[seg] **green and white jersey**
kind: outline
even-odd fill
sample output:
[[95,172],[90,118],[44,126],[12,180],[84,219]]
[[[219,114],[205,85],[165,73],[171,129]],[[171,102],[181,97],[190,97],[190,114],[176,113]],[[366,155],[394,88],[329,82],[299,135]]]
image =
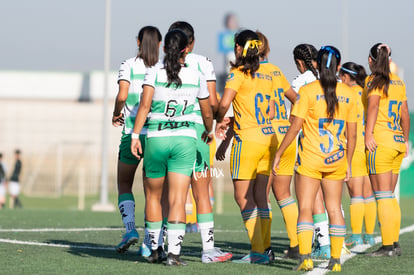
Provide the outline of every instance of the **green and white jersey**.
[[198,71],[186,66],[181,68],[179,75],[183,85],[176,89],[175,84],[171,84],[170,87],[165,87],[168,83],[167,75],[162,63],[159,63],[147,71],[143,85],[148,85],[154,87],[154,91],[148,123],[148,138],[154,137],[177,136],[187,136],[197,138],[194,124],[197,118],[194,109],[197,99],[204,99],[209,97],[205,77]]
[[[124,61],[121,65],[119,71],[118,79],[118,83],[122,80],[128,81],[130,84],[128,92],[128,95],[123,111],[125,119],[125,122],[123,130],[123,134],[131,134],[133,131],[136,116],[143,88],[142,87],[147,69],[142,59],[137,57],[133,57]],[[140,134],[147,134],[147,126],[144,126]]]
[[[185,62],[189,67],[194,69],[197,70],[203,74],[207,82],[208,81],[216,81],[216,77],[213,65],[210,59],[201,55],[199,55],[194,53],[190,53],[185,57]],[[197,116],[196,123],[201,124],[203,124],[203,122],[199,105],[197,100],[195,107],[194,106],[194,111]]]

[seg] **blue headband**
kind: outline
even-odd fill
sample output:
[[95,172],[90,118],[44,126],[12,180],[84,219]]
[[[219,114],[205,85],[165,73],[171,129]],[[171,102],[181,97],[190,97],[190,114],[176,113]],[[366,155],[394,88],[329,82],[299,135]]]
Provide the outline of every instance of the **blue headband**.
[[342,66],[340,69],[341,70],[353,75],[357,75],[358,73],[349,69],[346,68]]
[[322,45],[321,50],[329,52],[328,59],[327,58],[326,68],[329,68],[331,63],[333,53],[337,59],[338,61],[340,58],[339,53],[335,50],[329,46],[323,46]]

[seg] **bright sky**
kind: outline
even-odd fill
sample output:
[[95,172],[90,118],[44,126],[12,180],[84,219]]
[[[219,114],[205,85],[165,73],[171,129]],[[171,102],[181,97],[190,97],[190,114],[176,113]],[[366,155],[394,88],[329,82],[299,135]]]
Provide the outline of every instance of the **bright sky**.
[[[339,48],[343,55],[343,62],[352,61],[367,66],[368,51],[372,45],[378,42],[388,43],[392,49],[393,60],[404,69],[404,77],[410,102],[414,102],[414,95],[410,97],[410,86],[414,86],[414,53],[412,49],[414,34],[412,15],[414,8],[414,1],[406,0],[389,1],[385,0],[368,1],[354,0],[278,1],[274,0],[250,1],[219,0],[199,1],[179,0],[173,1],[161,0],[157,1],[111,0],[111,69],[116,71],[123,60],[136,54],[136,45],[135,38],[139,29],[146,25],[156,25],[164,35],[171,23],[177,20],[186,20],[195,27],[196,43],[194,52],[208,56],[212,59],[218,73],[223,72],[224,60],[217,50],[217,33],[224,29],[223,17],[230,11],[237,14],[241,28],[258,29],[268,36],[271,48],[270,61],[280,67],[290,82],[297,73],[292,56],[292,50],[298,43],[312,43],[318,48],[323,45],[330,44]],[[0,35],[1,39],[0,54],[0,70],[90,71],[103,69],[103,56],[105,0],[75,0],[67,1],[45,0],[21,0],[17,1],[2,1],[0,8]]]

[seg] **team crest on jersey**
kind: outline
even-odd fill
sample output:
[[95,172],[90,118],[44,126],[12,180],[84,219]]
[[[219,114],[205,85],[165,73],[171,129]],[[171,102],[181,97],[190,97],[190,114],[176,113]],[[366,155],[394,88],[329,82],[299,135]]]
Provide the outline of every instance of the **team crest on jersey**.
[[227,77],[227,81],[231,81],[234,80],[234,73],[229,73]]

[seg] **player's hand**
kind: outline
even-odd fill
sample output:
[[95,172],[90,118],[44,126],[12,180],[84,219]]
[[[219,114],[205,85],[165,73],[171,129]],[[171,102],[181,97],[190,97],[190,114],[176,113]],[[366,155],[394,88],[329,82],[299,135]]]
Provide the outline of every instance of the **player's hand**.
[[139,139],[131,139],[131,152],[138,160],[141,159],[142,153],[142,148],[141,143]]
[[352,177],[352,173],[350,165],[348,165],[348,166],[345,179],[343,180],[346,182],[348,182]]
[[217,161],[223,161],[225,158],[225,154],[227,150],[229,143],[227,141],[223,141],[219,146],[217,149],[215,156]]
[[117,116],[114,115],[112,118],[112,125],[115,127],[123,126],[124,124],[124,115],[123,113],[119,113],[121,114]]
[[276,153],[275,157],[273,161],[272,168],[272,174],[275,176],[277,176],[277,172],[276,172],[279,168],[280,160],[280,156]]
[[203,132],[201,137],[204,142],[209,145],[210,145],[213,139],[214,138],[213,133],[209,133],[206,131]]
[[227,124],[224,120],[221,122],[216,124],[215,132],[216,138],[223,140],[226,138],[226,132],[228,128]]
[[372,134],[368,135],[366,133],[365,138],[365,145],[368,151],[372,153],[373,152],[377,149],[377,145],[374,137]]

